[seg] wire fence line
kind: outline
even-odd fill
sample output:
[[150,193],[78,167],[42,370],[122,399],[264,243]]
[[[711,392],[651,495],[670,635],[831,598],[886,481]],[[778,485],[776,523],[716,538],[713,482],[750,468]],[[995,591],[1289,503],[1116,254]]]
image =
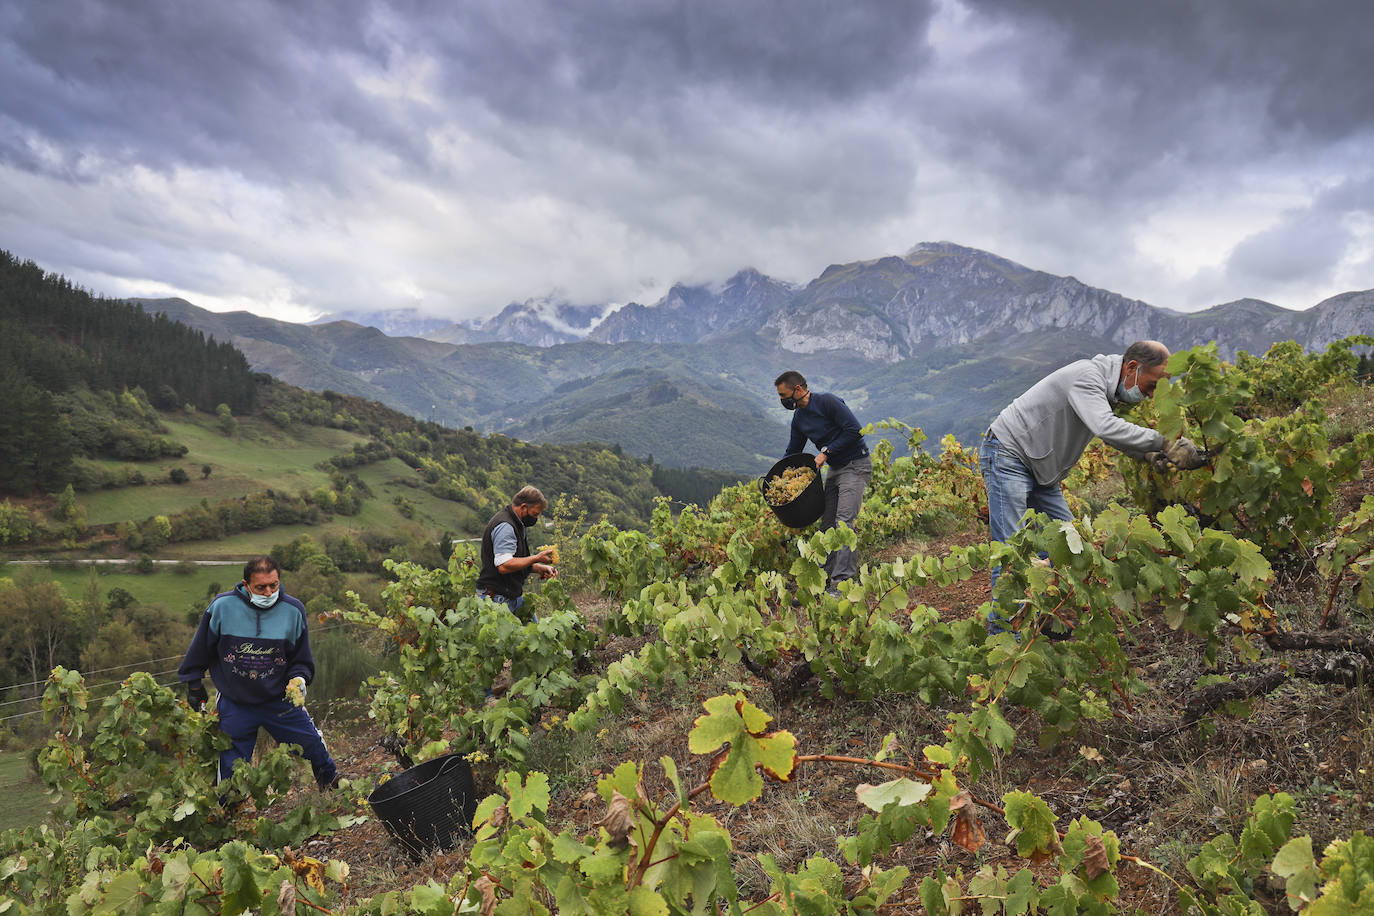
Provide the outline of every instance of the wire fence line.
[[[144,660],[82,673],[84,677],[129,668],[136,669],[129,674],[145,669],[139,666],[152,666],[183,658],[182,654],[155,659]],[[94,684],[87,684],[86,688],[92,699],[102,699],[114,691],[98,696],[96,692],[105,688],[123,684],[127,676]],[[0,701],[0,710],[23,704],[37,704],[41,706],[42,694],[34,696]],[[41,707],[29,710],[0,716],[0,726],[41,713]],[[15,689],[33,688],[46,683],[48,678],[37,681],[0,687],[0,695]],[[342,622],[332,624],[312,632],[311,636],[317,636],[340,629],[351,627],[350,623]],[[177,675],[179,669],[175,668],[151,675],[162,686],[170,686],[175,683],[175,678],[164,683],[159,678]]]

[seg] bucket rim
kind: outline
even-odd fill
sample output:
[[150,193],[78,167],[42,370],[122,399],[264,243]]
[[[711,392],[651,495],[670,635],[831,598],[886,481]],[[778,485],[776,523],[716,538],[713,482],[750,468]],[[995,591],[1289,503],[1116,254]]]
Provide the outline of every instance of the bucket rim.
[[[413,792],[421,790],[428,786],[436,779],[448,772],[451,766],[462,765],[470,770],[470,766],[460,753],[451,753],[422,762],[399,773],[390,780],[374,788],[367,798],[368,805],[373,806],[379,803],[388,804],[400,799]],[[433,773],[424,779],[413,781],[405,788],[391,794],[382,794],[393,781],[407,774],[414,774],[425,767],[433,767]]]

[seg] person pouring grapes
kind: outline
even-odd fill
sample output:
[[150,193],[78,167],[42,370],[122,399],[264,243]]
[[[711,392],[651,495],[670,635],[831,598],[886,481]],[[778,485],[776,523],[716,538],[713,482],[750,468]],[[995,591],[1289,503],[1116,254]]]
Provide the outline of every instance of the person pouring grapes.
[[252,758],[260,726],[280,744],[299,746],[321,790],[337,785],[337,769],[320,732],[304,707],[307,686],[313,679],[315,671],[304,605],[281,588],[279,563],[270,556],[261,556],[248,561],[243,570],[243,579],[233,590],[216,596],[205,611],[178,671],[178,679],[186,685],[188,703],[197,710],[209,701],[203,678],[208,671],[218,691],[219,727],[233,742],[219,756],[219,780],[228,779],[235,764]]
[[[856,417],[841,398],[834,394],[810,391],[803,375],[794,369],[779,374],[774,383],[782,406],[792,412],[791,432],[786,455],[801,453],[809,439],[819,450],[814,462],[817,473],[828,467],[824,488],[824,511],[821,524],[823,530],[829,530],[841,521],[852,527],[859,513],[867,483],[873,471],[867,445]],[[858,555],[853,549],[842,548],[831,553],[826,559],[827,591],[835,595],[837,583],[856,577],[858,570]]]

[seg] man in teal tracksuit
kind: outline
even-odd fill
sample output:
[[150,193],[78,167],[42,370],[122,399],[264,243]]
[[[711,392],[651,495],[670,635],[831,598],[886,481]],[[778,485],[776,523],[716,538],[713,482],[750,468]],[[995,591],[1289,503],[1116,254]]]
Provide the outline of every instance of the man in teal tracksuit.
[[[221,729],[232,739],[232,747],[220,753],[219,780],[227,779],[237,761],[251,759],[261,726],[279,743],[300,746],[321,789],[336,784],[336,766],[304,705],[305,686],[313,680],[314,666],[303,603],[281,590],[278,563],[270,557],[258,557],[245,564],[244,578],[234,590],[217,596],[206,610],[180,668],[179,679],[187,685],[187,697],[193,708],[201,708],[209,698],[202,680],[208,670],[219,692],[217,706]],[[288,685],[300,701],[288,699]]]

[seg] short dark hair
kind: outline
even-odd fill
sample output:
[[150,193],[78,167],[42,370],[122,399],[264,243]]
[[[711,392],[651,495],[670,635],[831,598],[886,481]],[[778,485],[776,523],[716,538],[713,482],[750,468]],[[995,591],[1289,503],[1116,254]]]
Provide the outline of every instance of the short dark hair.
[[512,497],[512,504],[516,506],[532,505],[546,507],[549,503],[540,490],[532,486],[525,486]]
[[1123,355],[1123,365],[1135,360],[1142,368],[1152,368],[1166,362],[1169,357],[1169,350],[1156,340],[1140,340],[1133,343],[1128,347]]
[[786,385],[794,387],[799,386],[805,388],[807,384],[806,380],[800,372],[793,370],[788,370],[779,375],[775,381],[775,388],[779,385]]
[[280,572],[280,567],[277,560],[269,556],[261,556],[248,560],[243,569],[243,583],[250,583],[253,573],[261,573]]

